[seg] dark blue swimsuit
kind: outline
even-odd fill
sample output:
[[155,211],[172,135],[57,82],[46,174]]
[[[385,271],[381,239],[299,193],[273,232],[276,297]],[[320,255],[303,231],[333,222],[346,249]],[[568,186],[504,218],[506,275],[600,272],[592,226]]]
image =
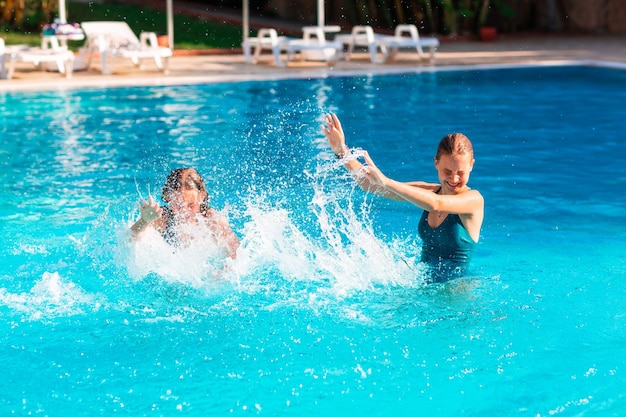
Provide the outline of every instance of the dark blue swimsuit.
[[456,277],[463,273],[469,264],[476,244],[463,225],[460,218],[457,214],[448,214],[442,223],[436,228],[432,228],[428,223],[428,216],[429,212],[424,211],[420,219],[418,226],[418,233],[423,242],[421,261],[430,265],[436,273],[432,275],[432,280],[436,282],[445,281]]

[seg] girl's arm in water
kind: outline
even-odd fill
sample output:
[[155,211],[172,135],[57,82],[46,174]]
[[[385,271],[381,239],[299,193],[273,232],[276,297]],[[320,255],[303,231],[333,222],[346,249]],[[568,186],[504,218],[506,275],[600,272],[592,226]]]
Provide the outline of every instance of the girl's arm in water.
[[140,210],[141,216],[130,228],[132,235],[134,238],[138,237],[149,227],[161,228],[163,220],[163,210],[154,199],[150,196],[148,201],[142,200],[138,206]]

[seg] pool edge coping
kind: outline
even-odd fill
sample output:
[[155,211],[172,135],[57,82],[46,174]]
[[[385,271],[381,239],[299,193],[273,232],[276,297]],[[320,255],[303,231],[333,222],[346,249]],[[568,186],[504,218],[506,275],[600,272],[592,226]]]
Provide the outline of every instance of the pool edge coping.
[[479,64],[450,65],[446,66],[404,67],[395,67],[375,69],[355,69],[341,70],[327,69],[286,73],[267,73],[263,74],[255,73],[220,75],[163,77],[125,78],[111,78],[99,81],[88,80],[84,81],[69,79],[66,83],[53,85],[49,79],[26,84],[12,85],[0,85],[0,94],[39,91],[62,91],[82,89],[97,89],[143,87],[165,87],[189,85],[201,85],[227,83],[256,82],[307,79],[317,79],[364,76],[415,74],[460,71],[494,70],[503,69],[557,67],[580,66],[606,68],[626,71],[626,63],[603,60],[581,60],[571,59],[525,63]]

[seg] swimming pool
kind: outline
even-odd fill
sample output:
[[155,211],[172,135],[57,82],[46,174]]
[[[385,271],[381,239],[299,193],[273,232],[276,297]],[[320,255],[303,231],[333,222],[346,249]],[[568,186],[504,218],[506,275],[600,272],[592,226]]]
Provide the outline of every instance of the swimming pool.
[[[528,416],[569,415],[617,416],[626,413],[626,324],[624,188],[626,173],[622,129],[626,99],[626,72],[586,67],[557,67],[162,87],[1,94],[2,134],[0,321],[3,337],[0,415],[26,415],[348,415]],[[486,196],[486,219],[468,277],[443,285],[425,285],[416,232],[418,209],[366,196],[351,183],[331,155],[320,132],[321,116],[328,111],[339,113],[351,146],[367,148],[381,169],[393,178],[436,180],[432,159],[439,137],[456,130],[466,133],[474,143],[477,162],[469,184]],[[233,270],[219,281],[201,253],[172,253],[149,247],[139,251],[126,244],[126,228],[136,218],[139,196],[158,195],[169,170],[178,166],[195,166],[206,179],[213,205],[227,214],[243,244]]]

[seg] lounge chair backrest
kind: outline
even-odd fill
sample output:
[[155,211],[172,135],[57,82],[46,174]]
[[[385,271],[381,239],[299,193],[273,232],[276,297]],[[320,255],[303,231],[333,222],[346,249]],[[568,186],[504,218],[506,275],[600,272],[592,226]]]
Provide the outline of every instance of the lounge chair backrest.
[[394,34],[397,37],[401,37],[407,34],[415,41],[419,40],[419,36],[418,31],[416,26],[411,24],[402,24],[396,26]]
[[276,29],[272,28],[260,28],[256,36],[260,39],[266,38],[270,39],[270,44],[274,45],[278,44],[279,38]]
[[304,34],[303,39],[308,40],[315,40],[321,44],[323,44],[326,42],[326,38],[324,30],[322,27],[316,26],[318,27],[310,27]]
[[81,26],[86,36],[92,47],[97,47],[100,51],[110,48],[131,48],[140,46],[140,42],[136,35],[126,22],[114,21],[99,21],[95,22],[82,22]]
[[375,37],[374,32],[372,27],[368,25],[358,25],[353,27],[351,33],[354,38],[358,36],[365,36],[368,44],[374,43]]

